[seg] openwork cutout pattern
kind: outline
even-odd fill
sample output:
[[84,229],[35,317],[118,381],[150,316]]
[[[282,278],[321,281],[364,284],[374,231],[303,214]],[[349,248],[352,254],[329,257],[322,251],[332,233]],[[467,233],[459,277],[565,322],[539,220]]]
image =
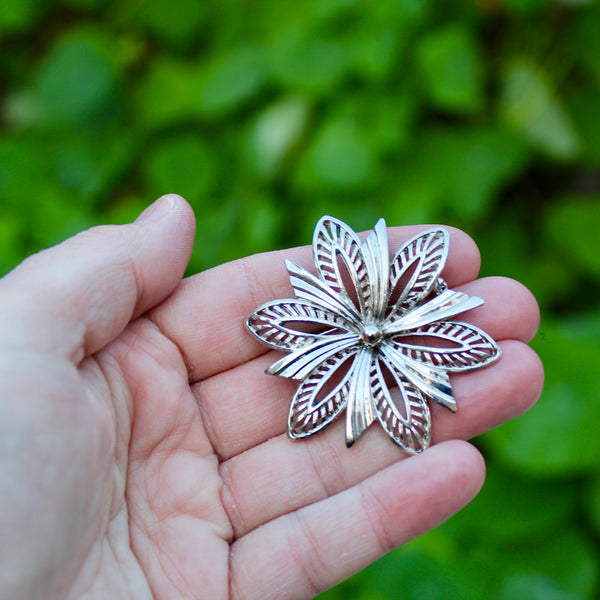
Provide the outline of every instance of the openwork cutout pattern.
[[246,326],[263,343],[289,353],[268,367],[267,373],[302,381],[291,402],[287,431],[292,439],[306,438],[324,429],[346,409],[346,442],[349,448],[376,419],[393,441],[409,453],[419,453],[428,447],[431,437],[431,418],[428,402],[434,400],[455,413],[456,409],[448,374],[484,367],[500,357],[501,352],[494,340],[480,329],[470,324],[452,320],[457,315],[483,304],[483,300],[449,289],[440,275],[448,254],[448,232],[440,227],[428,230],[407,241],[390,260],[385,220],[381,219],[364,242],[345,223],[326,215],[317,224],[313,239],[313,254],[318,276],[289,261],[285,261],[296,298],[271,301],[257,308],[247,319]]

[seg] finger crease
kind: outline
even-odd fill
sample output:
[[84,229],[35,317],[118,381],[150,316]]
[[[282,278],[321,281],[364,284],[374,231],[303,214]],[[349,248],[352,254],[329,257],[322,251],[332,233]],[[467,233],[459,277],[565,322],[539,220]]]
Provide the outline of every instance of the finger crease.
[[389,522],[388,512],[376,494],[370,490],[367,484],[362,484],[358,486],[361,502],[364,508],[363,514],[366,516],[377,543],[382,554],[386,554],[395,548],[396,545],[386,529],[386,523]]

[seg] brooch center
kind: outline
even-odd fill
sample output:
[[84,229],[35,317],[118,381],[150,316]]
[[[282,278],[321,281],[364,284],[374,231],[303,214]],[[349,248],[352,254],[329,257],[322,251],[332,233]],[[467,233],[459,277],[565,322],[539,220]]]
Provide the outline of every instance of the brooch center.
[[375,347],[380,344],[383,339],[383,333],[382,329],[378,326],[374,324],[367,324],[363,329],[361,335],[361,339],[367,346],[371,347]]

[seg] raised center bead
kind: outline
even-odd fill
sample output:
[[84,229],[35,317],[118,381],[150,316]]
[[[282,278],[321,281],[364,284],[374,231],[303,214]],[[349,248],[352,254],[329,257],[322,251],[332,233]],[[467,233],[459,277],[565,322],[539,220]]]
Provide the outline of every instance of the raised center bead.
[[361,337],[365,344],[369,346],[374,346],[380,343],[383,337],[383,333],[379,327],[370,323],[369,325],[365,326],[362,332]]

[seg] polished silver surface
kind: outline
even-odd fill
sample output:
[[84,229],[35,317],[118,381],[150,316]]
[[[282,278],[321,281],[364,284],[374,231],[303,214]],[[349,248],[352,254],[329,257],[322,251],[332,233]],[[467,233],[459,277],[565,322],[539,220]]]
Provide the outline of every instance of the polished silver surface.
[[427,230],[407,241],[390,260],[386,223],[381,218],[363,243],[345,223],[326,215],[317,223],[312,246],[317,276],[290,261],[285,261],[296,298],[276,300],[259,306],[246,320],[247,327],[257,338],[272,347],[289,353],[268,367],[267,373],[301,381],[291,403],[288,421],[288,434],[295,439],[305,438],[324,429],[345,409],[346,413],[346,442],[349,448],[376,418],[392,440],[409,453],[418,453],[428,447],[431,437],[431,420],[428,401],[434,400],[455,413],[456,409],[448,374],[484,367],[499,358],[501,352],[494,340],[480,329],[470,324],[452,320],[457,315],[483,304],[483,300],[450,289],[440,275],[448,254],[448,233],[443,227]]

